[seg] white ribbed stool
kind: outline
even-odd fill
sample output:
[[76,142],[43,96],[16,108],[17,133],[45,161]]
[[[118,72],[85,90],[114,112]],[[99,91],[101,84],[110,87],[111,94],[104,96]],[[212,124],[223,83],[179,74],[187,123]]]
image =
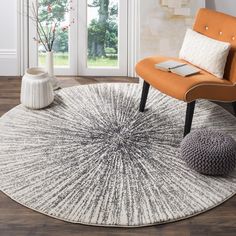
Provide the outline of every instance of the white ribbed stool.
[[52,86],[48,74],[44,69],[40,68],[29,68],[31,69],[27,69],[25,74],[22,79],[21,92],[21,103],[28,108],[33,109],[41,109],[46,107],[52,103],[54,99],[54,94]]

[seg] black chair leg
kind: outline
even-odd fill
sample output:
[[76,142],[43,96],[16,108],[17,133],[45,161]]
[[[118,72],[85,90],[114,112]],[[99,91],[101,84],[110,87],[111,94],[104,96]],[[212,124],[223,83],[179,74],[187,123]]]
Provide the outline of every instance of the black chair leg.
[[233,102],[232,104],[235,117],[236,115],[236,102]]
[[186,118],[185,123],[184,133],[184,137],[188,134],[190,133],[192,124],[193,116],[195,107],[195,103],[197,102],[194,101],[192,102],[187,104]]
[[140,112],[144,112],[147,99],[150,86],[150,84],[149,84],[145,81],[144,80],[142,94],[140,105],[140,109],[139,110]]

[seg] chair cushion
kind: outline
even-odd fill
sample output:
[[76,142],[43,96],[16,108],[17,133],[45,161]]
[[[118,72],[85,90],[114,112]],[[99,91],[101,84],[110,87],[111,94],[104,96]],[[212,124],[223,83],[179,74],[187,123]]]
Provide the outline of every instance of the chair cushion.
[[219,78],[222,79],[224,75],[224,71],[226,63],[227,58],[231,47],[230,43],[228,43],[216,40],[196,32],[189,28],[186,33],[184,41],[182,47],[180,51],[179,58],[183,59],[205,70]]
[[175,98],[183,101],[190,102],[200,98],[205,99],[221,101],[235,101],[235,97],[236,89],[230,81],[226,80],[221,80],[206,71],[202,70],[199,74],[187,77],[183,77],[172,73],[159,70],[154,67],[155,64],[163,62],[167,60],[176,60],[191,64],[185,61],[176,58],[164,57],[150,57],[142,60],[136,66],[136,71],[138,75],[152,86],[157,89],[163,93]]

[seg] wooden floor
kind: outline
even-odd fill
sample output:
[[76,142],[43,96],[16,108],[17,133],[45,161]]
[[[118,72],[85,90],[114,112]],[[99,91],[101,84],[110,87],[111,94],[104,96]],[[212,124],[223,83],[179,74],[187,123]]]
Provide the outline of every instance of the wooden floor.
[[[115,236],[119,235],[126,236],[195,236],[236,236],[236,196],[232,198],[220,206],[210,211],[195,217],[175,223],[150,227],[131,229],[105,228],[101,227],[93,227],[66,223],[43,215],[26,208],[18,204],[2,193],[0,193],[0,236],[76,236]],[[19,104],[20,86],[20,78],[0,78],[0,116],[15,106]],[[138,81],[130,78],[60,78],[61,86],[65,87],[82,84],[112,82],[136,82]],[[223,106],[230,111],[230,106],[226,104]]]

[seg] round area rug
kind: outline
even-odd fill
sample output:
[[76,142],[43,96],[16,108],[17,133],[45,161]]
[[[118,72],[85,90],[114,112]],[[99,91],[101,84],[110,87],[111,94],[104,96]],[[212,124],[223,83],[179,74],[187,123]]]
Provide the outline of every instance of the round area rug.
[[[141,86],[134,84],[100,84],[63,89],[57,92],[54,103],[48,109],[33,111],[19,105],[4,115],[0,120],[0,189],[11,198],[21,204],[44,214],[69,222],[105,226],[131,227],[144,226],[171,222],[190,217],[210,209],[224,202],[236,193],[236,170],[227,177],[210,177],[199,174],[189,169],[181,158],[179,148],[183,133],[186,104],[164,95],[151,88],[147,104],[147,110],[144,114],[138,111],[141,92]],[[218,106],[206,101],[201,101],[196,104],[196,111],[193,123],[193,129],[209,128],[227,133],[236,139],[236,118],[231,115]]]

